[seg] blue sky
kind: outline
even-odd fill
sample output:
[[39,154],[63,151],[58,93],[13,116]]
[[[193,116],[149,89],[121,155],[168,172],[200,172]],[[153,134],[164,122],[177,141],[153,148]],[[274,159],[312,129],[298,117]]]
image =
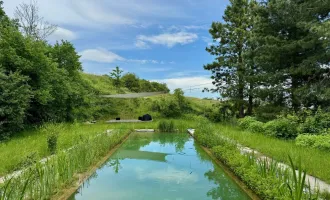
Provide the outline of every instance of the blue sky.
[[[211,87],[210,72],[204,70],[203,65],[212,61],[213,57],[204,50],[212,41],[208,31],[212,21],[221,21],[224,10],[228,4],[229,0],[106,0],[38,0],[40,14],[45,20],[58,25],[57,31],[49,39],[50,43],[62,39],[68,40],[72,42],[81,56],[84,72],[98,74],[107,74],[117,65],[126,72],[133,72],[141,78],[167,83],[171,90],[179,87],[184,89],[204,87]],[[12,18],[16,6],[25,0],[4,0],[4,7],[7,14]],[[216,97],[218,94],[202,93],[200,88],[192,90],[185,90],[186,96],[207,97]]]

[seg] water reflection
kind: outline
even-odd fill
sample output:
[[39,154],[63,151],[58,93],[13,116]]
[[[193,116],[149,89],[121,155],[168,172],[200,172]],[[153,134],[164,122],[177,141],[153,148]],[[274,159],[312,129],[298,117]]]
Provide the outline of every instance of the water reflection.
[[114,199],[118,200],[139,199],[143,200],[154,199],[241,199],[249,199],[245,193],[225,174],[221,168],[214,164],[206,152],[201,149],[188,134],[164,134],[142,133],[133,133],[129,138],[93,176],[73,195],[69,199],[73,200],[77,199]]

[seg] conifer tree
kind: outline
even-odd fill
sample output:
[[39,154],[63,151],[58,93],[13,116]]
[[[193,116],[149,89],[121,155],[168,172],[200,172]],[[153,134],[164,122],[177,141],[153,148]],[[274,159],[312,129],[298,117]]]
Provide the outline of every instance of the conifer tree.
[[[251,7],[250,4],[255,1],[245,0],[230,0],[230,4],[226,9],[223,18],[224,22],[213,22],[210,30],[209,31],[215,43],[206,49],[210,54],[216,56],[214,62],[204,66],[205,70],[210,70],[212,73],[213,84],[217,87],[212,92],[219,92],[224,97],[234,100],[239,110],[239,117],[244,117],[244,105],[245,99],[248,95],[250,86],[247,83],[246,75],[250,72],[249,68],[251,63],[246,60],[244,55],[247,50],[248,40],[250,35],[249,32],[251,28],[251,18],[250,12]],[[251,105],[253,100],[251,94]]]

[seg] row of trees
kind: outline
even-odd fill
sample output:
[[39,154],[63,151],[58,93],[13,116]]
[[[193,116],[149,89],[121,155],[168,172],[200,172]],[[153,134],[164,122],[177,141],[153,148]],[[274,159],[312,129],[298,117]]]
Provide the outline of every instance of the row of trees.
[[211,54],[215,56],[214,62],[204,66],[205,70],[211,70],[213,82],[216,87],[212,92],[219,92],[224,98],[234,101],[239,117],[243,117],[247,114],[251,115],[254,107],[277,107],[281,110],[286,109],[298,111],[303,107],[327,107],[330,99],[330,1],[318,0],[263,0],[259,1],[253,0],[230,0],[230,4],[226,9],[222,22],[213,22],[210,31],[215,43],[205,49]]
[[130,91],[135,92],[160,92],[162,91],[167,93],[170,91],[169,90],[166,84],[159,83],[157,82],[153,82],[143,79],[141,79],[133,73],[127,73],[123,75],[122,74],[123,72],[117,65],[116,68],[112,70],[112,71],[109,76],[114,81],[112,81],[114,85],[119,91],[120,87],[125,87],[129,89]]
[[79,61],[79,56],[71,43],[64,41],[58,42],[54,45],[50,45],[36,34],[22,34],[20,21],[12,20],[6,15],[1,6],[2,2],[0,0],[0,104],[0,137],[4,137],[22,128],[24,124],[32,124],[41,123],[47,121],[71,121],[76,118],[77,113],[81,107],[85,107],[88,103],[88,87],[81,78],[80,74],[82,67]]

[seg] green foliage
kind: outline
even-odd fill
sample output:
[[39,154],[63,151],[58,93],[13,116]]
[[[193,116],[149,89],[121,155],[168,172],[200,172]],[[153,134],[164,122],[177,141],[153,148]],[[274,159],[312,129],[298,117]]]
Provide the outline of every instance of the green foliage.
[[153,102],[152,109],[153,111],[158,112],[159,112],[162,116],[170,118],[169,117],[175,118],[180,117],[182,113],[178,104],[176,100],[171,97],[161,97],[161,98]]
[[241,119],[238,120],[239,126],[240,128],[244,129],[248,129],[251,123],[258,121],[254,118],[249,116],[248,116],[246,117],[245,117]]
[[140,90],[140,86],[139,79],[135,74],[131,73],[126,73],[128,74],[123,75],[121,79],[121,80],[126,88],[127,88],[131,91],[135,92],[139,92]]
[[282,117],[279,118],[265,123],[264,128],[265,132],[267,135],[285,139],[291,139],[295,138],[298,134],[297,128],[297,124],[294,123],[290,120],[286,118]]
[[152,109],[153,111],[158,112],[164,117],[170,117],[175,118],[179,117],[183,114],[188,112],[191,111],[191,108],[188,101],[183,95],[183,91],[180,89],[176,89],[176,91],[174,95],[173,96],[169,96],[169,95],[161,97],[154,101],[152,105]]
[[[311,1],[289,1],[279,0],[277,1],[266,1],[259,4],[256,10],[257,19],[253,31],[255,35],[255,42],[258,46],[255,58],[256,64],[260,67],[262,72],[257,75],[258,81],[262,95],[260,97],[263,101],[270,102],[280,106],[284,106],[298,112],[302,106],[306,107],[323,105],[325,106],[329,100],[328,87],[323,84],[329,84],[329,78],[323,76],[328,73],[328,69],[322,66],[329,64],[329,39],[323,28],[328,27],[330,6],[328,1],[319,0]],[[290,84],[287,83],[290,79]]]
[[158,123],[158,128],[160,132],[172,132],[172,133],[176,131],[175,129],[175,125],[173,120],[167,121],[168,120],[163,120]]
[[111,149],[121,142],[128,134],[127,130],[120,130],[108,136],[107,134],[101,134],[89,139],[77,141],[79,143],[67,153],[61,152],[50,158],[44,163],[37,163],[26,170],[18,176],[6,181],[4,185],[0,187],[0,199],[50,199],[53,194],[62,189],[69,183],[76,181],[77,174],[84,172],[87,170],[101,158],[109,152],[109,149]]
[[110,77],[113,78],[114,82],[113,80],[113,85],[117,88],[119,88],[121,84],[121,75],[123,71],[121,70],[120,69],[117,65],[116,68],[112,70],[111,74],[110,72]]
[[257,107],[254,111],[256,119],[259,121],[265,122],[273,120],[277,118],[285,108],[281,106],[278,106],[270,104],[265,104],[267,105],[262,105]]
[[303,193],[301,192],[304,187],[305,189],[304,174],[302,168],[298,166],[299,172],[296,176],[295,165],[290,171],[279,167],[277,161],[266,159],[260,159],[254,154],[242,155],[234,141],[223,137],[214,137],[218,134],[208,134],[209,137],[206,137],[206,133],[213,133],[215,127],[208,128],[205,130],[197,131],[194,135],[198,142],[207,147],[213,147],[212,152],[216,158],[220,160],[224,163],[251,189],[258,194],[259,197],[263,199],[290,199],[293,195],[295,199],[317,199],[317,193],[316,195],[310,190]]
[[212,36],[214,43],[205,49],[212,55],[216,57],[213,62],[204,66],[205,70],[210,70],[212,73],[213,84],[217,87],[211,91],[221,93],[222,97],[227,97],[234,101],[239,111],[239,117],[244,117],[244,98],[248,96],[251,98],[250,104],[253,104],[253,99],[249,92],[252,88],[251,81],[245,78],[250,72],[255,65],[248,61],[253,58],[250,56],[243,59],[243,58],[247,51],[245,47],[250,37],[249,32],[253,23],[253,17],[251,14],[251,5],[254,1],[246,0],[231,0],[225,11],[222,22],[213,22],[209,31]]
[[0,140],[8,138],[12,134],[17,131],[23,128],[25,117],[26,110],[28,109],[31,97],[31,91],[29,86],[27,83],[27,78],[23,76],[18,72],[6,74],[1,71],[1,64],[0,66],[0,126]]
[[318,108],[314,115],[310,112],[304,112],[308,115],[303,118],[305,118],[303,122],[303,123],[300,124],[299,130],[301,133],[316,134],[320,134],[326,132],[330,127],[330,114],[329,112],[325,112],[320,108]]
[[218,103],[212,104],[212,107],[206,108],[204,114],[207,118],[213,122],[225,122],[223,123],[233,122],[235,119],[235,109],[233,105],[233,103],[229,102],[220,102],[222,103]]
[[265,129],[264,131],[264,123],[262,122],[257,121],[250,123],[247,129],[248,131],[256,133],[264,133]]
[[188,110],[190,108],[189,103],[184,96],[184,93],[182,89],[178,88],[174,90],[174,95],[173,93],[175,100],[176,100],[181,111],[184,112]]
[[298,136],[295,141],[296,141],[296,145],[308,148],[314,148],[327,151],[330,151],[330,134],[324,135],[301,135],[303,134],[299,135]]

